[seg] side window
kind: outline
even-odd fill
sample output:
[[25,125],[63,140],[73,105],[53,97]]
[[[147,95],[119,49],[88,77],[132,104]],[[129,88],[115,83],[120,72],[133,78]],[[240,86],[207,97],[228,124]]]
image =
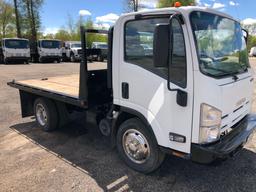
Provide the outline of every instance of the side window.
[[184,89],[187,85],[187,72],[186,55],[186,51],[184,37],[183,31],[181,25],[177,19],[173,19],[171,25],[173,35],[172,44],[172,52],[169,58],[170,60],[170,66],[169,73],[170,81],[175,84],[176,84]]
[[153,60],[153,41],[155,28],[157,24],[168,23],[169,21],[169,17],[165,17],[167,18],[154,18],[128,21],[125,26],[125,36],[124,55],[124,60],[129,63],[137,65],[160,76],[164,78],[167,78],[168,74],[168,67],[157,67],[159,68],[154,67]]

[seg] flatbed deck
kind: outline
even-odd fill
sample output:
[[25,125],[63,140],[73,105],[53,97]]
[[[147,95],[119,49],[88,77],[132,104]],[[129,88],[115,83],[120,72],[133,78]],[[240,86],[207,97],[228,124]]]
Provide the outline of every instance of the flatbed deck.
[[[8,85],[17,88],[22,91],[28,92],[39,95],[44,96],[72,104],[86,108],[89,106],[80,102],[79,97],[79,74],[72,74],[70,75],[51,77],[43,77],[39,79],[34,79],[15,81],[9,82]],[[96,84],[100,83],[107,84],[103,81],[105,81],[105,71],[107,67],[106,63],[92,63],[88,64],[88,74],[89,74],[88,78],[90,79],[90,90],[91,90],[89,94],[95,95],[93,88]],[[95,82],[95,77],[101,81],[96,80]]]
[[78,99],[79,95],[79,74],[72,74],[74,75],[61,76],[57,77],[53,77],[38,79],[33,79],[20,81],[16,81],[16,84],[38,89],[62,95]]

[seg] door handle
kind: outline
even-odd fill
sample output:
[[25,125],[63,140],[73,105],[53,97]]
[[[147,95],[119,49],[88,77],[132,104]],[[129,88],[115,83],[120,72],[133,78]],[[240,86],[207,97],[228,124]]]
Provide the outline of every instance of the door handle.
[[129,99],[129,84],[126,82],[122,82],[122,98],[127,99]]

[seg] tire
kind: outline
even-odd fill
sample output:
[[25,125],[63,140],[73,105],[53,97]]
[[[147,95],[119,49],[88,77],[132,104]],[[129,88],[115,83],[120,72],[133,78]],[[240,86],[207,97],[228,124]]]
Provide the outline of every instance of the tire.
[[57,63],[60,63],[61,61],[61,59],[57,59]]
[[43,60],[40,56],[38,60],[39,63],[43,63]]
[[[38,124],[43,130],[47,132],[52,131],[56,129],[58,125],[59,118],[56,107],[53,101],[50,100],[45,98],[39,98],[35,100],[34,105],[34,114],[36,118],[36,120]],[[39,113],[41,112],[38,110],[43,110],[44,112]],[[44,121],[41,120],[45,119],[46,117],[46,120]],[[45,118],[43,118],[44,116]]]
[[104,60],[103,56],[98,56],[97,59],[97,61],[101,62],[105,61]]
[[9,64],[8,60],[4,58],[4,60],[3,60],[5,65]]
[[[146,174],[152,172],[158,168],[162,163],[164,159],[165,155],[159,148],[156,140],[154,135],[150,131],[148,127],[142,123],[140,119],[136,118],[132,118],[132,119],[127,120],[123,123],[121,125],[118,130],[117,135],[117,148],[119,153],[121,157],[125,162],[128,166],[137,171]],[[139,154],[139,159],[135,159],[128,154],[129,149],[131,151],[130,152],[136,148],[133,142],[124,142],[130,139],[128,138],[139,138],[139,140],[132,140],[138,142],[142,148],[138,148],[147,151],[147,155],[143,155]],[[125,147],[127,143],[129,143],[127,147]],[[142,141],[146,141],[147,142],[142,142]]]

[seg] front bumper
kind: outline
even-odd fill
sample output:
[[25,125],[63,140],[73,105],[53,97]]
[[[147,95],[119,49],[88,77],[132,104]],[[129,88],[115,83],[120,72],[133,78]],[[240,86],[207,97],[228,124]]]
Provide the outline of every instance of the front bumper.
[[30,57],[24,57],[18,56],[20,57],[16,56],[14,57],[6,57],[6,60],[9,61],[26,61],[30,59]]
[[224,136],[218,141],[212,144],[202,145],[196,144],[192,144],[191,149],[191,159],[196,162],[208,164],[218,159],[225,159],[232,156],[236,153],[242,149],[245,144],[251,137],[256,127],[256,115],[248,115],[232,128],[233,130],[228,134]]
[[49,60],[60,59],[61,57],[62,56],[53,55],[51,56],[41,56],[40,58],[43,60]]

